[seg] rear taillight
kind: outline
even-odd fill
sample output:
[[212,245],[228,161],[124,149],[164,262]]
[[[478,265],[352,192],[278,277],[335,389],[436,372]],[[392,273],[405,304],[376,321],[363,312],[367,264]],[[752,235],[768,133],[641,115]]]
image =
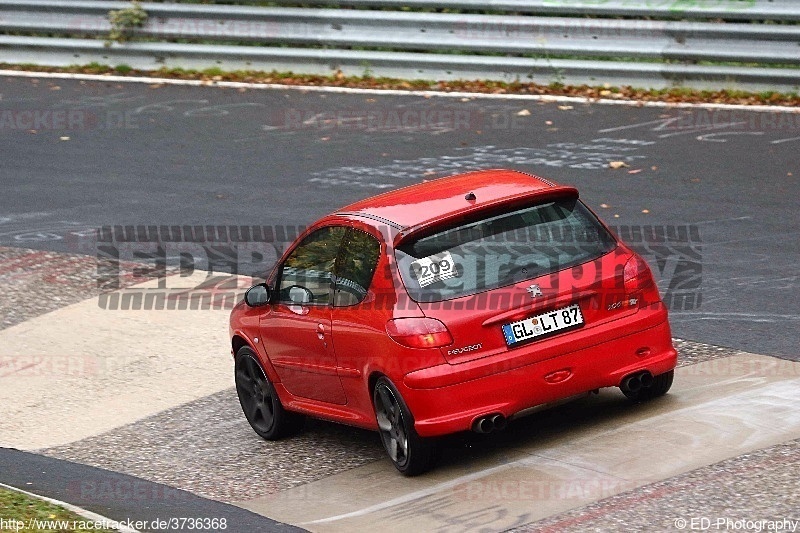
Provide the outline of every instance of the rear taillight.
[[632,306],[636,306],[640,309],[645,308],[653,308],[662,307],[663,303],[660,297],[659,291],[647,263],[635,253],[627,262],[624,268],[624,287],[628,300],[628,305]]
[[655,284],[650,270],[646,262],[638,255],[634,254],[625,265],[623,274],[625,291],[628,294],[639,292],[650,287]]
[[431,318],[398,318],[400,319],[389,320],[386,325],[386,331],[393,340],[402,345],[413,348],[437,348],[451,344],[453,341],[452,337],[446,326],[438,320]]

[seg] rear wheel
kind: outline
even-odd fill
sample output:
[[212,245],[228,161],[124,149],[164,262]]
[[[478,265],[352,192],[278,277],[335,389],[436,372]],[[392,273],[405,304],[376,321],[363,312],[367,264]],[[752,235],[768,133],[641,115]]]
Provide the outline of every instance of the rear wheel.
[[235,383],[239,401],[246,418],[253,429],[258,435],[267,440],[276,440],[291,435],[301,428],[304,420],[302,416],[285,410],[282,405],[274,387],[267,377],[260,364],[255,353],[248,347],[243,347],[236,353],[235,366]]
[[435,460],[436,444],[433,440],[420,437],[415,430],[412,416],[401,396],[393,384],[386,377],[380,377],[375,385],[373,392],[373,400],[376,417],[382,442],[386,451],[397,470],[406,476],[414,476],[424,473],[432,467]]
[[640,402],[649,400],[666,394],[671,387],[674,379],[674,369],[654,377],[652,383],[649,387],[643,387],[634,392],[622,390],[623,392],[629,399]]

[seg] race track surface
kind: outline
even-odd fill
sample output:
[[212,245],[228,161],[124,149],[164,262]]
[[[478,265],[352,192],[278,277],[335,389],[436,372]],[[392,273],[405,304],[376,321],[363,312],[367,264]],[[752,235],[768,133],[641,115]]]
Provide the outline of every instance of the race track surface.
[[[94,81],[0,77],[0,284],[0,406],[0,482],[79,505],[113,519],[179,517],[190,511],[204,517],[230,517],[233,531],[349,531],[370,528],[388,531],[561,531],[582,530],[679,531],[682,518],[790,519],[800,506],[796,482],[800,474],[800,365],[799,192],[800,112],[664,108],[411,95],[341,94],[296,90],[231,89]],[[440,467],[414,480],[399,476],[386,458],[376,433],[310,420],[301,435],[274,443],[254,435],[241,414],[233,385],[226,306],[269,268],[292,234],[317,218],[355,200],[404,185],[474,169],[513,167],[578,187],[587,203],[650,263],[668,306],[680,363],[674,387],[668,396],[643,405],[629,403],[614,389],[513,422],[506,432],[491,436],[459,435],[443,440]],[[272,238],[240,243],[233,273],[225,251],[179,240],[158,247],[150,238],[166,229],[203,225],[241,232],[242,228],[269,230]],[[223,305],[195,310],[175,308],[182,295],[201,291]],[[159,305],[125,307],[142,295],[160,295]],[[123,261],[109,272],[109,258]]]

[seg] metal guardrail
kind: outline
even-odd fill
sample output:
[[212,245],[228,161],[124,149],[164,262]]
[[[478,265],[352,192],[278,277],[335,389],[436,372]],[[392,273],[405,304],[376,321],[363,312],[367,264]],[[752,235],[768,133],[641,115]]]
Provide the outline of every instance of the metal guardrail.
[[[409,9],[471,11],[497,13],[520,13],[544,15],[683,18],[695,18],[733,20],[799,21],[800,17],[797,0],[313,0],[302,2],[298,0],[271,0],[275,4],[339,7],[395,9]],[[236,4],[254,4],[260,0],[237,0]]]
[[[149,40],[104,46],[102,41],[85,37],[105,37],[111,28],[107,12],[131,6],[125,2],[45,0],[36,1],[0,0],[0,37],[3,61],[63,65],[96,62],[113,65],[124,63],[134,68],[176,67],[290,71],[327,75],[338,70],[354,75],[365,74],[420,79],[495,79],[578,84],[611,84],[657,87],[680,85],[705,88],[729,87],[797,91],[800,85],[800,24],[779,24],[467,14],[415,12],[156,3],[142,3],[149,16],[146,26],[133,30],[134,37]],[[755,18],[773,16],[783,20],[800,21],[800,2],[730,0],[727,4],[750,4],[748,13]],[[642,11],[626,0],[608,0],[579,12],[617,13],[621,9]],[[549,10],[578,9],[578,0],[541,0],[525,4],[547,4]],[[345,0],[354,4],[383,5],[380,0]],[[472,0],[445,0],[452,5],[466,6]],[[167,40],[204,41],[200,44],[174,43]],[[652,0],[666,9],[669,0]],[[724,0],[708,0],[716,5],[716,14]],[[43,35],[57,35],[70,38],[39,37]],[[424,4],[440,5],[441,0]],[[481,5],[495,7],[492,1]]]

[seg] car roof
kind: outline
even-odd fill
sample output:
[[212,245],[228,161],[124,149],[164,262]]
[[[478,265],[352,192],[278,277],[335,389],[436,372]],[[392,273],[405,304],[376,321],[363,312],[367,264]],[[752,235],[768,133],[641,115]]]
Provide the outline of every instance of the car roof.
[[[477,209],[484,205],[501,203],[503,200],[535,195],[538,190],[543,192],[561,189],[578,192],[571,188],[560,187],[546,179],[519,171],[499,169],[472,172],[428,181],[395,190],[356,202],[340,209],[336,214],[359,215],[376,220],[381,220],[402,228],[417,226],[433,220],[446,218]],[[472,202],[465,197],[471,192],[476,196]]]

